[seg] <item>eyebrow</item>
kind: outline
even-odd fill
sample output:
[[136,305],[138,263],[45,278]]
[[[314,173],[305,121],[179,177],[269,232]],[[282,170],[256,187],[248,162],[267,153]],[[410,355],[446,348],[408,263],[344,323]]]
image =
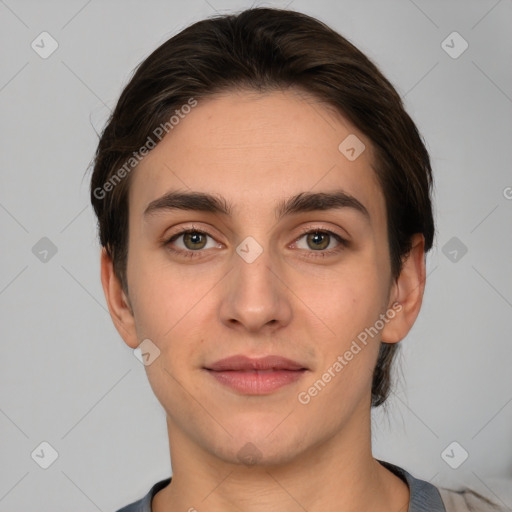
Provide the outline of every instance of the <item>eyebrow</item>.
[[[328,210],[335,209],[350,208],[360,213],[369,221],[370,217],[367,209],[358,199],[342,190],[337,190],[332,192],[303,192],[279,202],[276,208],[276,216],[279,221],[284,217],[304,212]],[[161,211],[180,210],[199,211],[232,216],[233,208],[225,198],[219,194],[215,195],[201,192],[187,192],[171,191],[152,201],[144,211],[143,216],[147,217]]]

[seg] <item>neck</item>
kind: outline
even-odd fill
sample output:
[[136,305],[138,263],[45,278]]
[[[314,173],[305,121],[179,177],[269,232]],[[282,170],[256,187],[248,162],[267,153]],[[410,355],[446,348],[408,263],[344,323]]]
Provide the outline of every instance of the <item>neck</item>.
[[285,462],[267,464],[263,460],[251,466],[222,460],[199,446],[167,417],[173,472],[171,484],[157,493],[152,504],[154,512],[171,512],[176,510],[195,511],[205,510],[229,512],[241,510],[248,512],[295,512],[302,509],[311,512],[317,512],[334,509],[346,512],[369,510],[376,512],[391,510],[406,512],[408,508],[409,492],[407,485],[373,458],[371,452],[370,417],[362,424],[360,419],[328,439],[308,448]]

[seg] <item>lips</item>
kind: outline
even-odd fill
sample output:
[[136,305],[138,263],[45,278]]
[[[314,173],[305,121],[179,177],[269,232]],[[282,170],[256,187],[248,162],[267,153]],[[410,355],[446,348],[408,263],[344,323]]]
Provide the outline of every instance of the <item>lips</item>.
[[307,370],[304,366],[295,361],[278,356],[268,356],[261,358],[254,358],[238,355],[217,361],[204,369],[221,384],[230,388],[238,393],[245,395],[267,395],[284,386],[294,383],[303,377]]
[[241,355],[238,355],[222,359],[206,367],[206,369],[214,371],[270,371],[283,370],[294,371],[307,369],[304,366],[297,362],[280,356],[268,356],[261,358],[251,358]]

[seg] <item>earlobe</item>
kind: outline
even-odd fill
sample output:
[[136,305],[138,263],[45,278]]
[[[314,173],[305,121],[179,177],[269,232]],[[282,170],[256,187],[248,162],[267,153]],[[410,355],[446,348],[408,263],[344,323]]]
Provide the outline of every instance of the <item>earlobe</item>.
[[122,288],[121,284],[113,269],[113,261],[103,246],[101,253],[101,281],[109,311],[113,322],[120,335],[128,346],[134,349],[139,345],[136,332],[133,310],[129,300]]
[[402,269],[393,286],[390,296],[390,303],[387,308],[391,309],[396,302],[401,305],[400,311],[395,306],[395,315],[385,326],[382,331],[382,341],[388,343],[396,343],[400,341],[405,337],[412,327],[419,313],[422,303],[425,285],[425,255],[424,250],[425,242],[423,234],[415,234],[411,239],[411,250],[403,262]]

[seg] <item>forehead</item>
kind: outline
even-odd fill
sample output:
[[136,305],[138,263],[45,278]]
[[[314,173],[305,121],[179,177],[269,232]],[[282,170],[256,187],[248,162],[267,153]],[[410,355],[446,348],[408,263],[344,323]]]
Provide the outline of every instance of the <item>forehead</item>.
[[[140,216],[149,203],[170,190],[197,191],[223,195],[233,206],[233,214],[263,212],[279,202],[285,196],[291,196],[305,191],[320,192],[343,189],[366,206],[372,218],[381,216],[384,200],[372,166],[374,160],[369,140],[333,108],[313,97],[296,90],[261,93],[251,91],[226,92],[202,100],[187,114],[182,116],[160,143],[145,157],[134,172],[130,189],[130,210]],[[354,160],[354,152],[362,151]]]

